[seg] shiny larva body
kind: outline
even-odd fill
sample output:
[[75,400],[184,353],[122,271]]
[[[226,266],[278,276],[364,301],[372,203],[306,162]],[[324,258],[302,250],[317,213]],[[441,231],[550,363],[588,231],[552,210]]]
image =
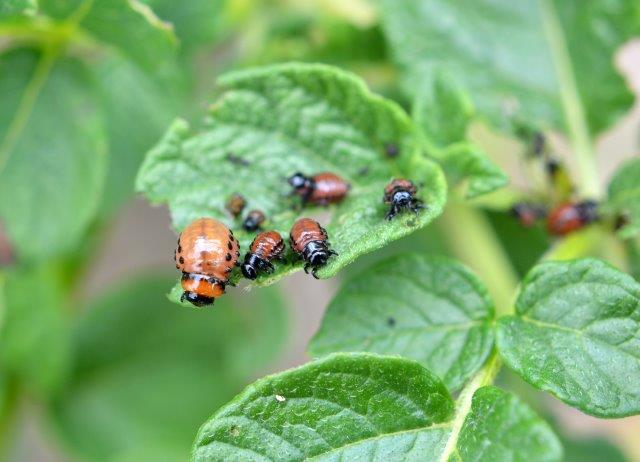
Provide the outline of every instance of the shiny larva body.
[[251,210],[247,215],[242,225],[245,230],[251,232],[257,231],[259,229],[266,219],[266,218],[263,212],[259,210]]
[[325,265],[331,255],[338,255],[335,251],[331,250],[326,230],[317,222],[309,218],[301,218],[293,224],[290,234],[290,240],[291,246],[294,252],[302,257],[306,263],[304,269],[307,274],[312,267],[311,274],[317,279],[316,270]]
[[576,203],[564,203],[557,206],[550,212],[547,218],[547,229],[550,234],[557,236],[564,236],[582,228],[598,219],[597,203],[592,201],[583,201]]
[[256,278],[259,272],[263,271],[270,272],[274,271],[272,260],[281,259],[285,249],[285,244],[280,234],[276,231],[266,231],[259,234],[255,237],[245,258],[242,268],[243,275],[247,278],[252,280]]
[[350,184],[339,176],[330,172],[324,172],[308,177],[303,174],[298,172],[288,179],[289,183],[293,186],[294,190],[293,192],[301,197],[303,206],[309,203],[317,205],[327,205],[337,203],[343,200],[350,190]]
[[177,248],[175,254],[176,266],[182,273],[182,279],[181,283],[183,290],[182,300],[187,300],[196,306],[200,306],[213,304],[214,299],[224,294],[226,285],[233,268],[237,263],[240,254],[239,244],[232,232],[222,223],[212,218],[200,218],[189,224],[180,235]]
[[417,214],[424,206],[421,200],[415,197],[417,192],[417,188],[412,181],[405,179],[394,179],[386,185],[384,191],[383,202],[391,206],[385,217],[389,220],[393,219],[398,213],[404,210],[409,210]]

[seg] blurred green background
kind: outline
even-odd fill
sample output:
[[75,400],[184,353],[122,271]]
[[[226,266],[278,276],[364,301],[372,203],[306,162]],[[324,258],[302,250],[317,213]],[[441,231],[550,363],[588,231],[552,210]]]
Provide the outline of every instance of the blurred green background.
[[[291,60],[329,63],[361,75],[372,89],[405,105],[374,3],[366,0],[189,0],[92,0],[0,0],[0,379],[0,457],[10,461],[185,461],[198,426],[216,409],[256,377],[306,361],[304,350],[338,281],[315,281],[298,274],[271,288],[248,291],[238,286],[207,311],[185,310],[170,303],[164,295],[175,280],[172,261],[175,238],[167,212],[133,196],[133,181],[142,158],[177,114],[197,124],[216,95],[215,78],[227,70]],[[640,460],[639,418],[602,422],[545,399],[517,381],[532,403],[559,423],[567,440],[568,460]],[[541,229],[522,230],[503,210],[485,212],[519,274],[524,274],[550,245]],[[603,180],[624,159],[637,153],[638,104],[631,113],[598,141]],[[359,260],[344,273],[344,278],[386,255],[408,251],[454,255],[440,223]],[[512,175],[515,186],[526,181],[518,156],[524,147],[481,126],[474,128],[473,137]],[[637,90],[640,86],[640,43],[634,42],[619,53],[618,60]],[[558,155],[563,156],[563,144],[558,142]]]

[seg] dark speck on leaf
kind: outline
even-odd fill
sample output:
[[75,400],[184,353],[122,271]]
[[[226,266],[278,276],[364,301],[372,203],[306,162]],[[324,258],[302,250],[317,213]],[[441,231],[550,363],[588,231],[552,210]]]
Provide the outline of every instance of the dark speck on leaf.
[[228,153],[226,157],[227,160],[234,165],[243,166],[245,167],[250,165],[250,162],[232,153]]
[[233,437],[238,437],[240,434],[240,430],[238,426],[234,425],[229,428],[229,434]]
[[417,225],[417,221],[415,219],[411,219],[406,222],[406,223],[408,227],[413,227]]
[[395,318],[391,317],[390,316],[387,320],[387,323],[389,327],[394,327],[396,325],[396,321]]
[[551,159],[548,159],[545,166],[547,173],[550,177],[554,177],[558,172],[560,169],[560,164],[558,160],[553,158],[549,158]]
[[2,223],[0,223],[0,267],[7,266],[13,264],[15,260],[15,256],[13,247],[9,239],[9,237],[5,232]]
[[369,167],[367,167],[365,166],[358,171],[358,175],[362,176],[366,176],[369,172]]
[[619,230],[630,223],[630,219],[628,215],[624,214],[621,214],[616,217],[614,225],[614,230],[618,231]]
[[545,147],[546,141],[544,134],[540,133],[541,132],[537,132],[533,135],[532,144],[532,149],[534,156],[538,156],[542,155]]
[[400,153],[399,147],[394,143],[387,143],[384,148],[385,152],[388,157],[393,158],[397,157]]

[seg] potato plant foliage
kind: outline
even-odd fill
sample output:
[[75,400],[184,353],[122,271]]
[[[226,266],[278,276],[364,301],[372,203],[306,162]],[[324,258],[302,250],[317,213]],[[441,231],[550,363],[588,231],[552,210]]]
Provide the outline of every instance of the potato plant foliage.
[[[610,180],[598,177],[595,140],[632,108],[633,96],[614,64],[614,54],[629,40],[640,37],[640,12],[636,0],[543,0],[531,1],[393,0],[309,2],[305,9],[286,1],[191,0],[7,0],[0,7],[0,429],[11,426],[24,394],[38,401],[61,442],[78,460],[94,462],[153,461],[327,461],[549,462],[623,458],[608,442],[569,439],[553,422],[545,394],[592,417],[615,418],[640,415],[640,161],[637,156],[618,165]],[[84,289],[109,226],[135,193],[152,205],[166,205],[175,235],[198,217],[216,218],[234,231],[244,257],[256,233],[243,230],[241,221],[251,209],[265,213],[264,230],[277,230],[287,241],[286,259],[274,261],[275,270],[246,283],[236,268],[229,279],[252,290],[229,287],[214,307],[199,309],[181,300],[180,274],[171,273],[173,248],[165,248],[164,271],[121,275],[106,289]],[[287,344],[287,299],[276,284],[304,267],[287,245],[292,223],[304,216],[318,218],[336,254],[316,272],[320,279],[336,278],[336,290],[307,349],[308,363],[258,379]],[[507,213],[518,201],[541,206],[545,212],[564,201],[597,200],[598,220],[565,237],[549,237],[539,222],[521,230]],[[343,201],[326,207],[302,205],[286,180],[293,174],[337,173],[351,185]],[[425,208],[386,220],[385,187],[393,178],[411,179]],[[525,159],[527,188],[510,182],[515,156]],[[243,213],[234,218],[225,206],[234,193],[247,200]],[[514,148],[499,154],[492,140],[506,138]],[[558,138],[570,149],[571,163],[557,155]]]

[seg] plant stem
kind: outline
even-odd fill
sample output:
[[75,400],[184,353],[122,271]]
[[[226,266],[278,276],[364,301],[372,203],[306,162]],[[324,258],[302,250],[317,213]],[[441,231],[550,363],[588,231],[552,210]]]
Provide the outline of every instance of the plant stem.
[[584,108],[581,101],[572,64],[561,25],[558,19],[553,0],[539,0],[543,24],[557,74],[563,108],[579,170],[580,177],[579,188],[582,196],[597,199],[600,195],[600,186],[590,134]]
[[512,303],[519,279],[510,261],[501,244],[497,239],[494,231],[482,213],[467,205],[457,202],[452,198],[449,202],[442,217],[438,222],[443,230],[443,234],[454,254],[478,273],[487,286],[494,300],[498,315],[510,314],[513,310]]
[[465,420],[471,409],[473,395],[481,387],[491,384],[494,380],[501,367],[501,362],[496,352],[494,350],[482,369],[480,369],[463,389],[460,394],[456,403],[456,410],[450,435],[446,445],[440,458],[440,462],[445,462],[449,461],[450,457],[456,449],[459,436]]

